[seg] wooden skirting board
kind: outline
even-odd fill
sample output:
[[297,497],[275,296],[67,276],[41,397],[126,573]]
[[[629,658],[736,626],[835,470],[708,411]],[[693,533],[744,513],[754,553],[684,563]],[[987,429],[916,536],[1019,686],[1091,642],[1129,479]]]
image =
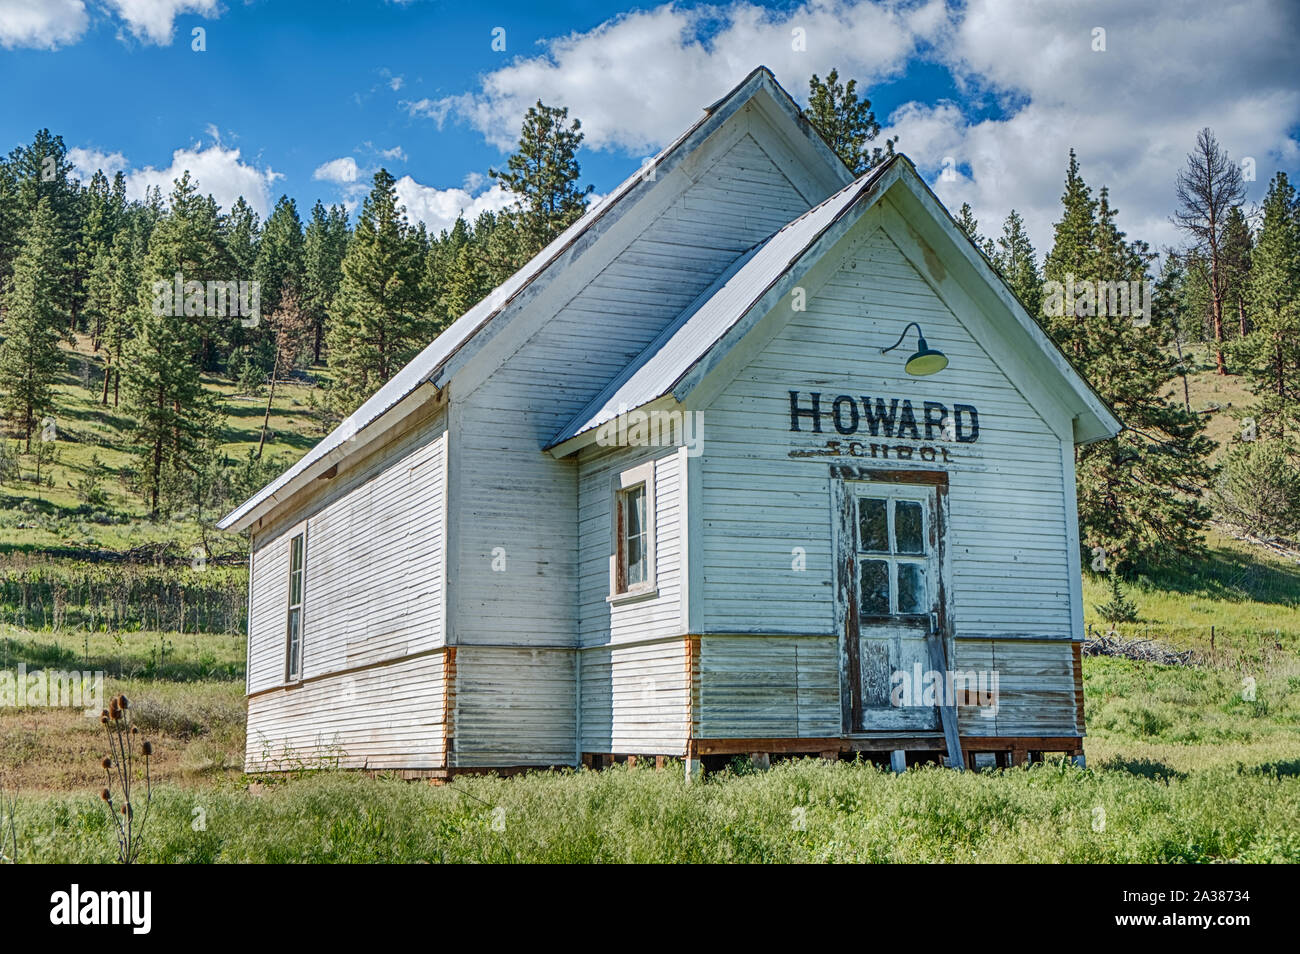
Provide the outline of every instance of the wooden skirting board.
[[[688,750],[694,755],[722,755],[764,752],[772,754],[823,753],[833,751],[841,753],[905,751],[947,753],[949,744],[942,733],[929,733],[908,736],[870,737],[716,739],[692,739]],[[1083,755],[1083,739],[1079,737],[993,737],[961,736],[961,752],[1011,752],[1015,765],[1025,761],[1029,752],[1061,752],[1072,755]]]

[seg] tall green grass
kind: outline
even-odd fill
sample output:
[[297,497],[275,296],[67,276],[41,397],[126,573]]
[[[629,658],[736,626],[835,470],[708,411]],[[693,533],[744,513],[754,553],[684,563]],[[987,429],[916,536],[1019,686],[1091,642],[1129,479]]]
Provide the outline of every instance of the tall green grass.
[[[1277,771],[1218,771],[1156,782],[1127,772],[1080,770],[1060,763],[979,775],[927,768],[896,777],[866,764],[798,762],[776,765],[770,772],[741,776],[726,774],[688,785],[679,768],[541,773],[510,779],[463,778],[444,788],[330,772],[270,785],[257,794],[229,784],[198,792],[169,787],[158,790],[142,861],[165,862],[550,862],[557,863],[664,862],[1300,862],[1300,778]],[[114,846],[103,809],[92,797],[22,800],[18,815],[21,861],[111,862]]]

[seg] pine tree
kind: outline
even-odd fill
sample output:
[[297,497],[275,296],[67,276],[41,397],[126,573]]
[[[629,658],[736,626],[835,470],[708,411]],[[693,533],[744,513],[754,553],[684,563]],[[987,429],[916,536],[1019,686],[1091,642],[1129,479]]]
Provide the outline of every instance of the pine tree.
[[14,170],[9,162],[0,159],[0,290],[6,286],[21,244],[22,219],[18,198],[18,185]]
[[850,79],[844,84],[840,84],[837,70],[833,68],[823,81],[814,73],[809,82],[809,104],[806,115],[834,151],[857,178],[893,155],[897,137],[884,139],[884,147],[871,145],[881,131],[868,99],[857,96],[857,79]]
[[1042,280],[1036,260],[1035,251],[1025,228],[1023,220],[1016,210],[1012,209],[1004,222],[1002,234],[997,240],[997,246],[992,259],[995,268],[1030,314],[1036,318],[1041,318]]
[[219,227],[221,239],[229,266],[236,277],[253,281],[258,257],[258,244],[262,229],[257,214],[241,195],[232,206],[230,212],[220,217]]
[[[126,208],[116,206],[119,196],[115,194],[107,178],[102,171],[97,171],[82,194],[83,217],[73,273],[73,281],[79,283],[78,296],[83,312],[84,330],[90,334],[93,350],[98,350],[103,318],[103,301],[93,302],[96,262],[109,253],[115,233]],[[104,292],[107,268],[106,263],[99,273],[100,293]]]
[[1236,316],[1239,339],[1248,335],[1247,303],[1253,239],[1241,206],[1233,206],[1228,211],[1223,233],[1223,247],[1224,297],[1225,311]]
[[[1055,225],[1053,245],[1044,262],[1044,278],[1046,282],[1056,282],[1064,286],[1093,279],[1094,241],[1096,226],[1096,202],[1081,175],[1075,150],[1070,149],[1065,190],[1062,196],[1063,216]],[[1066,353],[1076,359],[1082,357],[1085,344],[1081,315],[1065,313],[1058,315],[1042,313],[1039,317],[1047,331]]]
[[973,211],[968,203],[963,202],[955,221],[959,229],[970,238],[972,242],[991,264],[995,260],[996,252],[992,240],[982,235],[978,229],[978,222],[973,215]]
[[130,228],[122,228],[115,237],[110,258],[110,281],[108,306],[103,313],[102,343],[105,355],[105,369],[101,404],[107,406],[111,386],[114,407],[118,407],[120,399],[121,371],[126,344],[134,336],[140,281],[140,271],[146,248],[142,222],[137,222]]
[[1076,475],[1081,538],[1085,549],[1104,547],[1110,566],[1123,569],[1164,560],[1197,547],[1209,513],[1200,500],[1214,473],[1208,459],[1214,444],[1203,434],[1203,422],[1186,408],[1165,397],[1181,366],[1170,350],[1176,329],[1176,273],[1165,272],[1157,283],[1148,270],[1155,257],[1144,242],[1126,240],[1104,187],[1094,201],[1071,151],[1062,219],[1056,226],[1057,242],[1048,257],[1048,279],[1058,281],[1123,283],[1153,281],[1151,302],[1128,300],[1128,308],[1111,308],[1109,298],[1098,293],[1079,297],[1072,315],[1044,315],[1044,325],[1103,399],[1112,407],[1126,427],[1117,438],[1076,448]]
[[14,263],[12,278],[4,296],[4,338],[0,345],[0,402],[6,417],[20,429],[30,454],[32,435],[40,420],[53,406],[53,385],[61,364],[58,335],[66,314],[61,308],[57,288],[60,272],[48,266],[58,256],[60,248],[59,230],[51,198],[42,198],[38,202]]
[[1263,222],[1253,253],[1248,292],[1249,316],[1253,329],[1234,354],[1242,364],[1241,371],[1257,400],[1251,409],[1259,435],[1285,440],[1300,433],[1300,202],[1285,173],[1278,173],[1270,183],[1263,206]]
[[329,309],[337,293],[342,275],[341,270],[350,235],[346,211],[340,206],[331,206],[328,210],[317,200],[312,210],[311,218],[305,230],[303,255],[304,263],[304,281],[302,306],[312,325],[312,363],[320,364]]
[[125,347],[121,370],[125,404],[135,421],[134,439],[142,464],[138,477],[138,489],[149,503],[151,516],[157,517],[188,491],[189,478],[213,450],[214,436],[219,432],[219,418],[212,396],[202,386],[199,363],[200,341],[212,319],[197,297],[179,302],[161,300],[154,290],[155,281],[170,284],[178,271],[185,282],[207,280],[220,270],[223,251],[219,244],[216,203],[199,196],[187,173],[176,181],[167,211],[152,231],[145,265],[141,272],[135,316],[136,334]]
[[1192,320],[1188,317],[1196,313],[1190,309],[1186,294],[1187,283],[1180,262],[1180,258],[1172,248],[1165,248],[1157,287],[1162,289],[1162,299],[1170,328],[1171,339],[1177,356],[1177,373],[1180,379],[1184,410],[1191,412],[1190,390],[1188,376],[1190,362],[1184,351],[1183,345],[1187,339],[1187,329]]
[[111,319],[113,277],[112,272],[111,249],[107,247],[100,247],[96,251],[89,267],[83,311],[91,332],[92,350],[96,351],[100,349],[104,332]]
[[982,241],[978,229],[978,222],[969,203],[963,202],[955,219],[958,228],[977,245]]
[[580,187],[578,183],[581,173],[577,152],[584,138],[579,119],[568,122],[568,108],[546,106],[539,99],[534,107],[530,107],[522,125],[518,149],[508,158],[505,170],[490,170],[489,174],[498,180],[519,199],[519,208],[516,214],[523,234],[522,253],[524,261],[536,254],[583,214],[593,186]]
[[1216,370],[1221,375],[1227,373],[1224,357],[1224,304],[1227,288],[1224,257],[1224,231],[1231,208],[1240,204],[1246,195],[1241,170],[1220,147],[1211,130],[1205,127],[1198,133],[1196,149],[1187,156],[1187,167],[1177,176],[1177,194],[1180,204],[1173,221],[1188,234],[1192,246],[1199,254],[1195,261],[1197,267],[1205,269],[1203,278],[1209,290],[1214,337],[1216,344]]
[[[257,214],[241,195],[235,202],[229,212],[219,217],[219,230],[222,249],[222,273],[228,281],[255,281],[261,225]],[[230,373],[233,363],[232,358],[251,342],[263,336],[256,327],[247,328],[242,321],[225,321],[217,324],[212,332],[217,336],[212,346],[216,353],[213,357]],[[259,292],[259,308],[265,310]]]
[[374,177],[372,189],[364,204],[342,265],[342,280],[329,310],[328,359],[335,376],[333,396],[342,411],[355,409],[427,344],[430,328],[421,282],[423,264],[403,207],[398,205],[394,178],[383,168]]
[[473,225],[472,240],[487,276],[487,288],[484,293],[498,286],[512,275],[523,260],[523,238],[509,214],[495,214],[491,212],[482,212]]
[[447,271],[441,302],[448,323],[468,311],[484,297],[493,287],[483,254],[477,243],[467,243],[460,248]]
[[21,229],[32,221],[41,200],[48,199],[54,227],[54,253],[44,267],[57,277],[52,290],[57,305],[68,321],[75,321],[80,312],[80,287],[76,267],[79,232],[82,215],[80,187],[74,176],[62,138],[43,128],[35,136],[31,144],[13,149],[8,161],[15,179],[18,223]]
[[304,237],[295,202],[287,196],[281,196],[267,220],[258,240],[254,276],[261,286],[261,303],[264,311],[270,313],[279,307],[281,293],[288,283],[299,289],[303,288],[303,263]]

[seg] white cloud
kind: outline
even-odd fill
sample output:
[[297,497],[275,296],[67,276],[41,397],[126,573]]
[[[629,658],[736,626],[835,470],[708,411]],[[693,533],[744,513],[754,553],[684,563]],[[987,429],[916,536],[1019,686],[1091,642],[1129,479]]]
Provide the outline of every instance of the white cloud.
[[327,181],[342,185],[357,182],[360,172],[358,165],[352,157],[341,157],[322,164],[313,172],[313,179],[320,181]]
[[[795,95],[802,95],[809,75],[835,67],[867,84],[900,71],[921,40],[937,31],[943,22],[941,0],[921,4],[873,3],[862,0],[810,0],[789,10],[774,10],[749,2],[690,9],[669,5],[620,15],[585,33],[574,33],[548,41],[544,54],[515,61],[483,77],[479,91],[455,96],[403,103],[411,114],[426,116],[440,125],[452,114],[469,123],[493,144],[506,149],[514,146],[525,110],[539,98],[549,105],[566,106],[582,122],[588,148],[646,152],[667,143],[695,120],[706,103],[727,91],[760,63],[767,64]],[[799,50],[795,30],[801,30],[805,49]]]
[[170,166],[162,169],[147,166],[141,169],[130,169],[128,161],[121,152],[108,153],[79,147],[69,149],[68,158],[79,178],[87,182],[96,170],[102,169],[110,178],[117,170],[125,171],[127,194],[129,199],[143,199],[149,187],[158,186],[165,201],[177,179],[188,170],[200,193],[212,195],[223,209],[228,210],[241,195],[260,216],[265,217],[271,208],[270,191],[274,182],[283,176],[269,168],[261,169],[242,160],[239,149],[228,149],[216,143],[206,148],[200,145],[174,150]]
[[220,0],[106,0],[107,5],[114,8],[136,38],[158,45],[168,45],[173,39],[175,16],[182,14],[196,14],[210,18],[220,14]]
[[[1040,256],[1049,250],[1070,147],[1076,148],[1084,178],[1095,191],[1108,185],[1122,230],[1157,247],[1182,241],[1169,219],[1175,203],[1174,180],[1201,127],[1210,126],[1233,158],[1255,157],[1259,181],[1250,185],[1250,198],[1258,200],[1279,163],[1294,163],[1300,143],[1287,134],[1300,120],[1300,90],[1296,89],[1291,41],[1300,31],[1300,19],[1294,9],[1264,0],[1201,0],[1173,5],[1132,4],[1126,0],[1104,0],[1084,8],[1045,2],[1012,3],[982,0],[944,28],[947,40],[934,53],[951,71],[971,100],[1002,104],[1001,118],[970,119],[952,104],[905,104],[891,115],[888,132],[901,135],[899,146],[934,182],[935,191],[950,209],[970,201],[985,235],[1000,234],[1002,219],[1013,206],[1023,215]],[[951,181],[939,176],[945,156],[952,156],[964,173]],[[1093,29],[1104,26],[1106,51],[1094,51]]]
[[[1300,34],[1300,8],[1268,0],[1192,0],[1174,5],[1102,0],[1083,6],[1044,0],[972,0],[963,4],[814,0],[780,11],[740,0],[723,5],[686,9],[670,4],[620,15],[586,32],[550,39],[537,55],[521,56],[482,77],[476,89],[459,95],[401,103],[412,116],[466,122],[500,149],[513,148],[525,109],[539,98],[582,120],[586,147],[643,155],[668,143],[697,118],[701,107],[729,89],[758,63],[766,63],[797,100],[806,101],[806,77],[838,67],[842,76],[855,76],[885,121],[878,85],[912,68],[932,63],[947,69],[957,88],[956,102],[902,103],[888,116],[884,135],[900,134],[900,145],[951,208],[970,201],[986,234],[996,234],[1011,207],[1022,213],[1041,257],[1050,245],[1069,147],[1077,149],[1085,178],[1095,191],[1107,184],[1123,230],[1156,246],[1179,241],[1169,219],[1174,203],[1173,181],[1200,127],[1210,125],[1234,158],[1255,157],[1260,180],[1250,187],[1256,201],[1276,167],[1300,159],[1300,141],[1287,133],[1300,123],[1300,90],[1294,82],[1293,38]],[[1093,52],[1093,28],[1106,28],[1106,52]],[[960,171],[953,181],[938,175],[950,155]],[[806,52],[793,50],[791,31],[804,29]]]
[[447,117],[454,110],[456,101],[466,97],[453,97],[437,100],[426,98],[415,101],[402,100],[399,104],[413,116],[422,116],[433,120],[437,125],[441,129]]
[[6,48],[27,47],[52,50],[79,40],[86,30],[88,19],[84,0],[0,0],[0,45]]
[[[483,211],[498,211],[512,204],[514,197],[498,184],[490,183],[479,173],[472,172],[466,176],[462,187],[442,189],[423,185],[407,174],[396,180],[395,189],[399,203],[405,206],[410,223],[423,222],[433,235],[453,226],[457,218],[462,216],[471,222]],[[376,168],[361,167],[352,157],[341,157],[322,164],[314,172],[313,179],[334,183],[339,188],[344,206],[349,212],[355,212],[370,189],[370,179]],[[376,153],[390,158],[395,149]]]
[[96,171],[102,171],[110,180],[117,172],[126,170],[129,164],[122,152],[106,153],[92,149],[73,147],[68,150],[67,159],[72,166],[75,175],[84,182],[88,182]]
[[464,189],[456,188],[440,189],[422,185],[407,175],[397,180],[395,187],[398,199],[406,208],[411,223],[423,221],[430,233],[434,235],[453,226],[457,218],[463,216],[470,224],[481,212],[502,210],[514,203],[514,196],[498,184],[476,195]]

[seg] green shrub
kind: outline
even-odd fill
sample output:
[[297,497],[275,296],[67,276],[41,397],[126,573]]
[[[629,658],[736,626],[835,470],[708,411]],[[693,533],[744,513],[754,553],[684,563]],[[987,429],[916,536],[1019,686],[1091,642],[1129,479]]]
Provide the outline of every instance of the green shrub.
[[1139,619],[1137,605],[1124,592],[1119,576],[1112,572],[1110,576],[1111,586],[1111,599],[1107,602],[1093,607],[1102,619],[1113,624],[1135,622]]
[[1215,503],[1220,515],[1243,530],[1265,536],[1293,536],[1300,532],[1300,461],[1283,442],[1273,440],[1261,440],[1236,445],[1228,455],[1216,488]]

